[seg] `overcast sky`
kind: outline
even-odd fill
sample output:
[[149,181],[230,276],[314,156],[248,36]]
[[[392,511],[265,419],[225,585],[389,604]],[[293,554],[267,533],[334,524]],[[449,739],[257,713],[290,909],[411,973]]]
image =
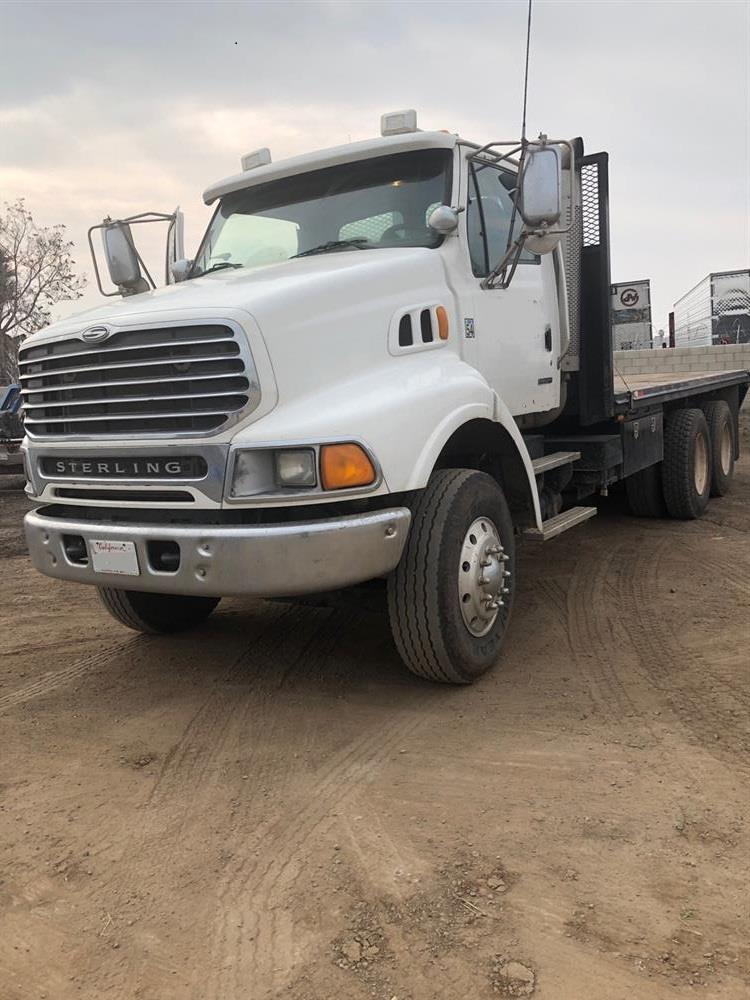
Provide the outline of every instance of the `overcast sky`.
[[[210,182],[238,171],[240,154],[268,144],[275,158],[376,135],[382,111],[414,106],[423,128],[446,128],[478,141],[517,136],[520,124],[526,0],[495,2],[210,2],[12,2],[0,0],[0,202],[23,197],[39,224],[66,223],[80,268],[89,272],[86,229],[106,215],[120,216],[150,209],[169,211],[179,202],[187,214],[189,256],[209,216],[200,196]],[[664,325],[673,301],[710,271],[748,267],[750,260],[750,2],[640,2],[537,0],[534,4],[529,103],[529,132],[583,137],[588,151],[609,150],[613,281],[651,278],[655,329]],[[101,301],[93,289],[86,293],[85,305]]]

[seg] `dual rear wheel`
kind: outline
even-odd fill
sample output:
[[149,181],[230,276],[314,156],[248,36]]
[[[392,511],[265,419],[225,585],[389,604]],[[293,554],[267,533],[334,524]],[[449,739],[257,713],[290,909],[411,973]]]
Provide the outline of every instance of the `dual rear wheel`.
[[668,416],[664,438],[664,460],[630,476],[625,481],[630,510],[638,516],[657,517],[669,516],[681,519],[694,519],[703,515],[711,496],[723,496],[729,491],[733,474],[735,449],[734,428],[730,408],[724,400],[716,400],[706,404],[705,409],[693,408],[675,411]]

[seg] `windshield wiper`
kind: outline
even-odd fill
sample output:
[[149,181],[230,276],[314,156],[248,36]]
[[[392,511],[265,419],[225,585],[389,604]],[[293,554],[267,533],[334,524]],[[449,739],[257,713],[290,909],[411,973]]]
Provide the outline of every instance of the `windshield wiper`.
[[293,255],[290,259],[328,252],[351,247],[359,249],[364,249],[366,244],[372,242],[366,238],[353,238],[355,239],[337,240],[329,241],[301,252]]
[[233,269],[244,267],[241,263],[226,261],[222,261],[214,264],[202,271],[194,273],[189,277],[197,277],[202,276],[214,271],[229,268],[235,268]]

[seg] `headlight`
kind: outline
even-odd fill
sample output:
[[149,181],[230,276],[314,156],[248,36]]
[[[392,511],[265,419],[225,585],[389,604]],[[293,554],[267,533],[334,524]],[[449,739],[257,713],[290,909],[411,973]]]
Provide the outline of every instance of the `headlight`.
[[351,442],[339,444],[324,444],[319,446],[272,448],[238,449],[234,454],[229,496],[235,499],[301,493],[321,493],[331,491],[353,489],[376,484],[378,478],[374,462],[360,445]]
[[315,453],[313,449],[284,449],[275,451],[275,460],[276,482],[280,488],[299,487],[313,487],[317,484]]
[[289,490],[303,490],[317,486],[316,455],[314,448],[295,448],[293,449],[263,449],[241,450],[237,452],[234,463],[230,496],[235,497],[249,497],[267,494],[275,494]]

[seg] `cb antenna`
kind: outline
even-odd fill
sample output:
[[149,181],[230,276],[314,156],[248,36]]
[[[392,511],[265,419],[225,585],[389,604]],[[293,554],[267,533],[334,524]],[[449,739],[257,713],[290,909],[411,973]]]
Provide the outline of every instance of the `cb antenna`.
[[522,146],[525,147],[526,141],[527,96],[528,92],[529,58],[531,30],[532,4],[532,0],[528,0],[527,34],[526,39],[525,70],[524,82],[523,105],[521,140]]

